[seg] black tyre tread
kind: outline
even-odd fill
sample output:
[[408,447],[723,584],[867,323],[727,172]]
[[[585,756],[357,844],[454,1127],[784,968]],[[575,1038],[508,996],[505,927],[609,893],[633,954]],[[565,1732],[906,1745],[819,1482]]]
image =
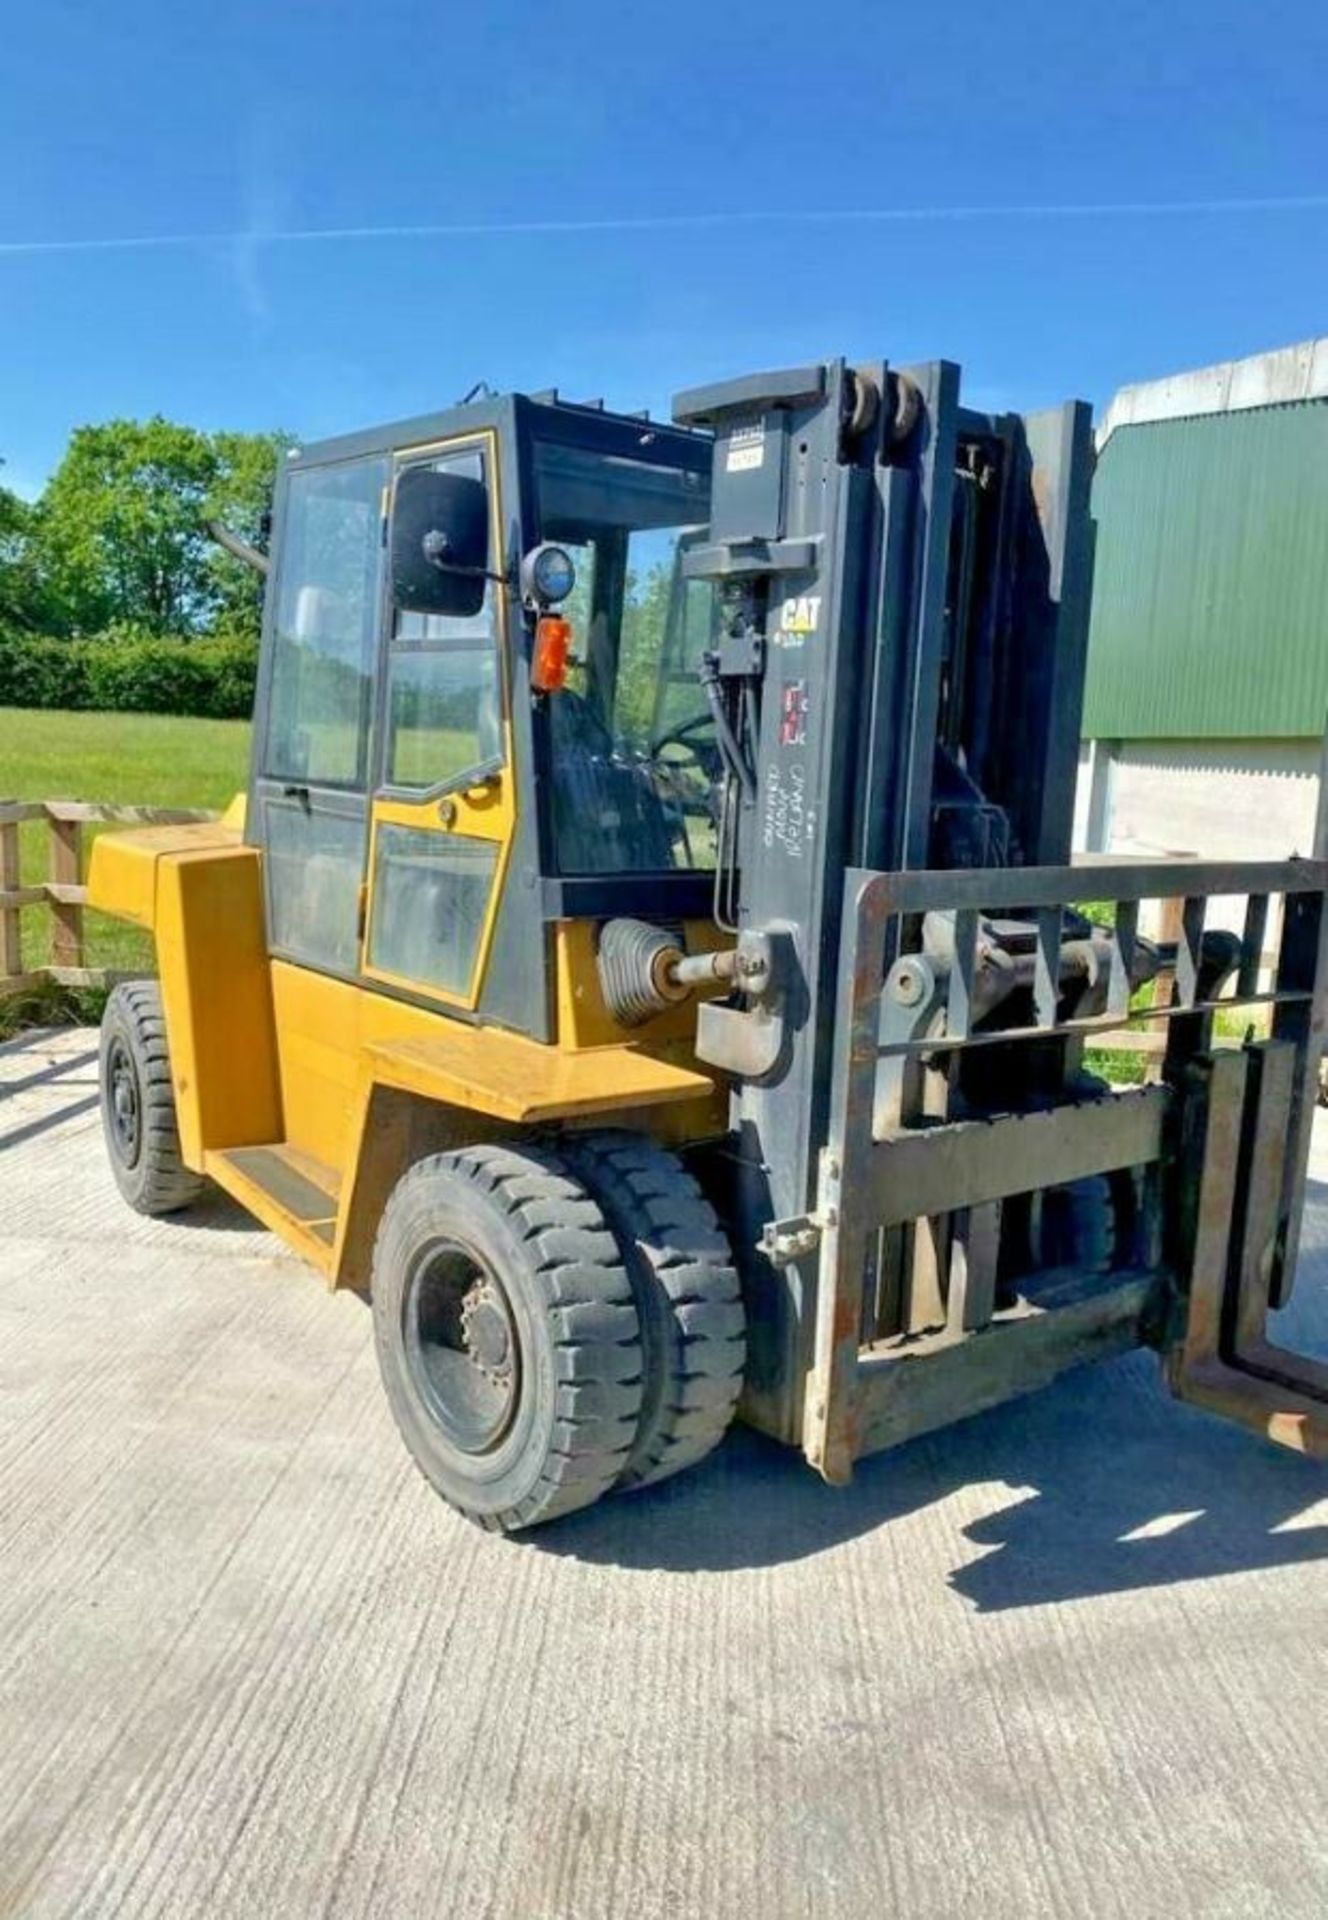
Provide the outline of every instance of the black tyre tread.
[[1093,1175],[1045,1191],[1042,1197],[1041,1228],[1033,1251],[1038,1264],[1045,1266],[1075,1266],[1088,1273],[1110,1272],[1116,1259],[1117,1231],[1115,1200],[1110,1180],[1104,1175]]
[[136,1178],[128,1187],[112,1151],[110,1158],[123,1194],[137,1211],[151,1217],[179,1210],[195,1201],[205,1189],[206,1180],[185,1166],[180,1146],[174,1091],[160,991],[157,981],[143,980],[118,984],[109,996],[103,1016],[101,1048],[103,1075],[109,1030],[121,1023],[131,1042],[136,1057],[141,1095],[141,1149]]
[[545,1466],[535,1487],[520,1502],[496,1512],[482,1510],[445,1495],[456,1509],[488,1532],[509,1532],[542,1523],[593,1503],[615,1484],[630,1453],[639,1420],[642,1388],[642,1346],[634,1296],[616,1241],[600,1209],[557,1157],[544,1147],[483,1145],[431,1155],[408,1170],[393,1192],[379,1226],[374,1256],[375,1272],[390,1234],[396,1200],[444,1169],[465,1176],[497,1206],[517,1239],[528,1247],[543,1294],[554,1345],[556,1411]]
[[[1039,1263],[1074,1265],[1091,1274],[1111,1271],[1117,1257],[1118,1223],[1113,1186],[1108,1175],[1091,1175],[1044,1191],[1041,1242],[1034,1250]],[[1111,1092],[1108,1081],[1083,1069],[1076,1074],[1069,1090],[1080,1100],[1101,1098]]]
[[1115,1206],[1111,1183],[1107,1175],[1093,1175],[1071,1183],[1064,1190],[1069,1199],[1075,1260],[1088,1272],[1110,1272],[1115,1259],[1117,1232]]
[[719,1443],[732,1420],[742,1386],[746,1352],[746,1323],[732,1250],[713,1210],[694,1179],[676,1157],[646,1137],[619,1129],[562,1136],[558,1150],[600,1203],[621,1244],[627,1271],[635,1286],[647,1352],[647,1367],[659,1376],[647,1379],[640,1429],[619,1483],[624,1489],[654,1484],[698,1462]]

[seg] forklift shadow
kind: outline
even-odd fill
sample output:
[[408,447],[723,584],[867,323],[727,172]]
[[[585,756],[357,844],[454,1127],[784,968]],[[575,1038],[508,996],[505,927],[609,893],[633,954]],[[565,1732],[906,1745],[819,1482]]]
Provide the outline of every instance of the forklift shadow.
[[[902,1556],[936,1563],[936,1576],[980,1612],[995,1612],[1308,1562],[1328,1556],[1328,1475],[1321,1466],[1170,1398],[1152,1354],[1138,1353],[1078,1371],[1042,1391],[860,1463],[848,1489],[826,1488],[795,1453],[740,1428],[705,1466],[655,1490],[609,1501],[531,1537],[544,1550],[631,1568],[681,1572],[769,1566],[813,1556],[887,1525],[898,1526]],[[1323,1284],[1328,1249],[1307,1246],[1297,1296],[1278,1336],[1305,1351],[1328,1352],[1328,1301]],[[1317,1186],[1307,1196],[1318,1205],[1306,1232],[1328,1213],[1328,1188]]]
[[45,1029],[23,1034],[0,1045],[0,1152],[20,1147],[95,1110],[99,1104],[96,1035],[89,1046],[73,1053],[56,1052],[50,1047],[51,1033]]
[[[826,1488],[795,1452],[740,1428],[709,1463],[656,1489],[609,1501],[528,1537],[541,1550],[621,1567],[682,1573],[772,1566],[813,1556],[957,1497],[970,1509],[975,1495],[991,1501],[991,1510],[967,1522],[957,1515],[949,1539],[946,1583],[983,1613],[1305,1562],[1328,1556],[1328,1503],[1319,1519],[1309,1511],[1328,1496],[1323,1468],[1167,1398],[1151,1356],[1134,1356],[1068,1377],[1050,1389],[860,1463],[848,1489]],[[944,1534],[935,1524],[906,1532],[904,1551],[934,1558]]]

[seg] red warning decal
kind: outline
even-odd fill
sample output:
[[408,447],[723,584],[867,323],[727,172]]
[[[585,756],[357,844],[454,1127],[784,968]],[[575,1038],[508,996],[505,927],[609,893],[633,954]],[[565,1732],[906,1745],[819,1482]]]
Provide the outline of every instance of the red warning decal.
[[806,737],[808,706],[807,684],[804,679],[787,683],[782,690],[779,742],[782,747],[796,747],[804,744]]

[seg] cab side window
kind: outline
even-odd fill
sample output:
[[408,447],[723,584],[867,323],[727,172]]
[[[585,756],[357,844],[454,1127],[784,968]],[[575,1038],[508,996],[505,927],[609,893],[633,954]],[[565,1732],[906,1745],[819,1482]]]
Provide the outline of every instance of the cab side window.
[[383,506],[390,468],[384,456],[294,471],[287,476],[277,566],[265,727],[260,749],[257,817],[263,848],[269,934],[274,953],[347,976],[357,967],[359,896],[364,870],[367,804],[383,567]]
[[267,776],[313,786],[361,787],[365,784],[382,569],[382,511],[388,472],[386,459],[295,472],[288,479],[263,766]]
[[[397,613],[389,649],[383,781],[388,788],[427,792],[501,765],[503,758],[502,704],[496,621],[495,583],[490,581],[481,612],[469,618],[407,612]],[[485,481],[483,455],[476,449],[432,464]]]

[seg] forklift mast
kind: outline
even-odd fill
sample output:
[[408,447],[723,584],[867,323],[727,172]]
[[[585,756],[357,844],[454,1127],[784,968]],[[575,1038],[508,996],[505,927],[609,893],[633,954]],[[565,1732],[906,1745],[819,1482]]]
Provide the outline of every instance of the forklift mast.
[[[691,391],[677,397],[675,419],[716,433],[709,542],[684,558],[688,573],[714,581],[719,602],[720,739],[732,742],[731,788],[742,796],[720,851],[721,885],[751,963],[771,968],[782,1012],[702,1006],[697,1051],[733,1072],[733,1205],[742,1242],[759,1242],[770,1222],[810,1213],[828,1120],[843,872],[853,866],[887,871],[1056,864],[1069,859],[1091,574],[1091,420],[1083,402],[1031,417],[981,414],[961,406],[959,369],[946,361],[900,371],[837,361]],[[799,1404],[789,1387],[807,1368],[814,1262],[804,1255],[758,1291],[748,1389],[771,1428],[794,1438]]]

